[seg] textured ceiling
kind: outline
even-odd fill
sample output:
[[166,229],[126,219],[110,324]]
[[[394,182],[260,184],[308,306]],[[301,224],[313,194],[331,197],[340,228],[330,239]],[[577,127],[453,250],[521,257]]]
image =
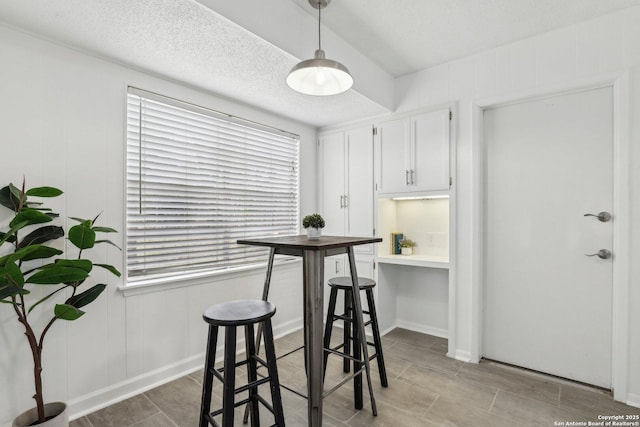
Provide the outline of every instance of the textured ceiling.
[[381,114],[393,110],[393,78],[457,58],[627,7],[640,4],[639,0],[334,0],[323,12],[323,45],[328,57],[341,61],[350,68],[356,80],[353,90],[331,97],[312,97],[295,93],[285,85],[285,77],[292,66],[300,60],[312,57],[317,41],[317,12],[304,0],[118,0],[8,0],[0,2],[0,21],[10,25],[112,60],[319,127]]
[[297,93],[286,86],[285,78],[298,59],[200,4],[190,0],[34,0],[30,1],[0,1],[0,20],[11,25],[104,57],[221,95],[318,127],[330,124],[383,113],[385,109],[355,91],[351,91],[331,97],[311,97]]

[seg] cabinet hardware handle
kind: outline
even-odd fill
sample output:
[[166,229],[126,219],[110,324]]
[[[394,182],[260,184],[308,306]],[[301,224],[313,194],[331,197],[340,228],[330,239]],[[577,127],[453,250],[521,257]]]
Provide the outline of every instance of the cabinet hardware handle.
[[411,178],[411,184],[415,184],[414,172],[415,172],[414,170],[410,170]]
[[348,196],[346,195],[342,196],[344,197],[344,207],[347,208],[348,206],[347,199],[348,201]]
[[610,251],[606,249],[602,249],[597,252],[598,253],[592,254],[585,254],[585,256],[589,256],[589,257],[593,256],[597,256],[602,259],[607,259],[611,258],[612,254],[611,251]]
[[590,216],[596,217],[600,222],[606,222],[610,221],[612,216],[611,215],[609,212],[603,211],[604,212],[600,212],[596,215],[597,214],[584,214],[585,217]]
[[343,197],[345,196],[341,195],[340,198],[340,208],[343,208],[344,207],[343,202]]
[[409,185],[409,170],[405,170],[405,181],[406,185]]

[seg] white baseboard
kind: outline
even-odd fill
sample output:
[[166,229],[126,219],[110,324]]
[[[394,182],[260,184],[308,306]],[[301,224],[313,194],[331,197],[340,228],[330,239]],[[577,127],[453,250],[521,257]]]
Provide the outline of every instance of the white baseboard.
[[413,331],[427,334],[438,337],[448,339],[448,330],[429,326],[417,323],[398,320],[397,323],[397,327]]
[[380,333],[381,336],[384,336],[396,328],[397,328],[397,324],[396,326],[395,324],[391,326],[384,330],[381,330]]
[[[121,382],[67,402],[71,421],[144,392],[196,371],[203,368],[204,364],[204,352],[158,369]],[[302,318],[289,321],[274,327],[274,337],[278,338],[302,328]],[[215,353],[223,355],[222,345]],[[238,347],[243,348],[244,344]],[[203,347],[207,344],[203,342]],[[222,360],[222,355],[218,359]]]
[[471,352],[462,350],[456,350],[454,357],[457,360],[469,363],[472,361],[471,356]]
[[135,377],[96,391],[84,396],[68,401],[70,420],[78,418],[139,394],[156,387],[169,382],[202,368],[204,364],[204,353],[203,353],[153,371]]
[[627,398],[626,404],[627,404],[634,407],[640,408],[640,395],[636,394],[628,393]]

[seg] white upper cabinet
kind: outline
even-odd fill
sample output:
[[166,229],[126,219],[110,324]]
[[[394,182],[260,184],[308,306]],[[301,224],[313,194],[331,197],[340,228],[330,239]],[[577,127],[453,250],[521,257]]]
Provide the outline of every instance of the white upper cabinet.
[[[372,126],[369,125],[343,131],[321,134],[319,138],[319,151],[321,158],[321,211],[326,223],[323,234],[330,235],[373,236],[373,209],[374,201],[373,166],[373,143]],[[372,251],[369,245],[355,248],[356,252],[367,253]]]
[[445,191],[449,190],[449,156],[450,114],[448,109],[381,122],[377,126],[377,194],[389,194],[414,192]]
[[409,184],[409,165],[411,152],[410,147],[410,123],[409,119],[396,119],[377,124],[378,163],[378,176],[377,189],[378,193],[391,193],[407,191],[406,189]]

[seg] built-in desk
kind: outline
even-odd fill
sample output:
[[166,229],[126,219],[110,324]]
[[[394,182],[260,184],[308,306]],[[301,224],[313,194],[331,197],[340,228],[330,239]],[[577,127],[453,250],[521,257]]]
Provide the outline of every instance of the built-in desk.
[[377,258],[379,264],[388,264],[405,265],[419,267],[449,269],[449,258],[447,257],[422,255],[379,255]]

